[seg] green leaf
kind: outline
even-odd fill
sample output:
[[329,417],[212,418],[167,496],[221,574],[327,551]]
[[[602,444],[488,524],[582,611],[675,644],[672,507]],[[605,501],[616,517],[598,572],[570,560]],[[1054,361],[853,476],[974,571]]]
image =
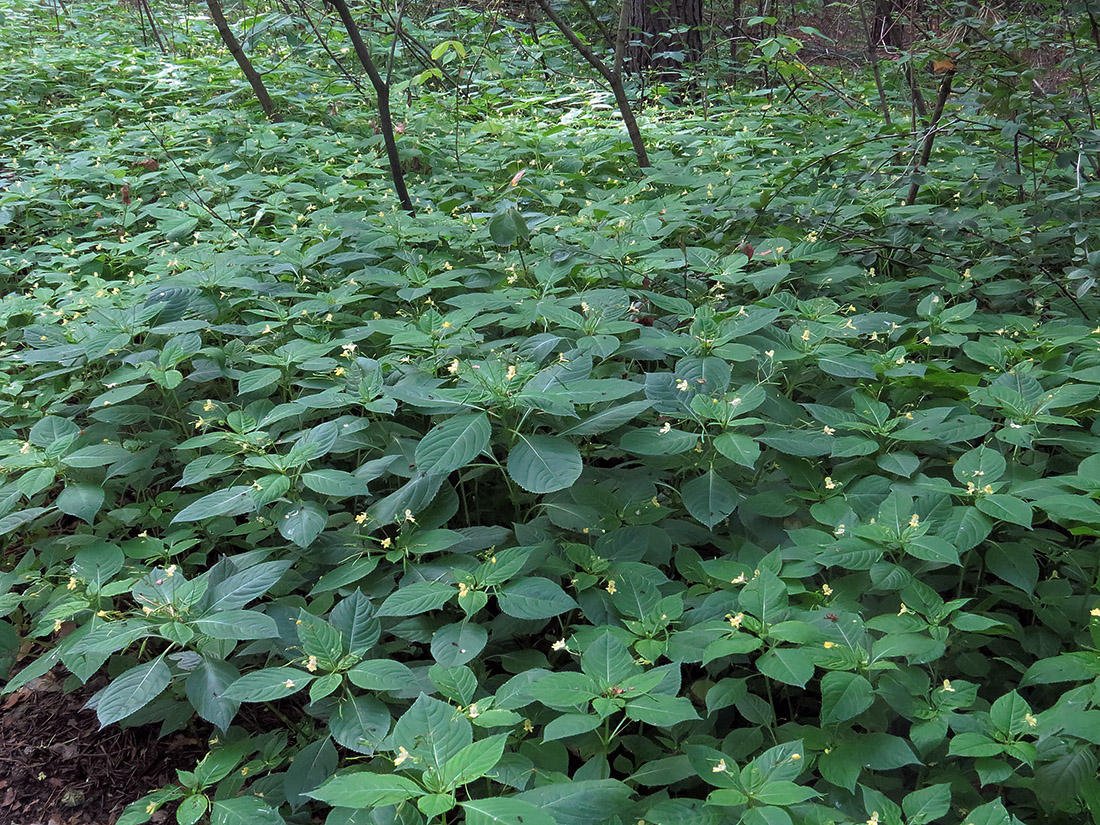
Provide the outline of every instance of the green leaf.
[[372,696],[356,696],[340,702],[336,711],[329,720],[329,728],[333,738],[337,743],[354,752],[372,756],[389,731],[392,719],[389,708],[378,699]]
[[443,626],[432,635],[431,652],[435,661],[446,668],[464,664],[475,658],[484,648],[488,639],[488,632],[482,625],[462,622]]
[[223,694],[224,698],[242,702],[266,702],[284,698],[301,690],[313,680],[314,676],[302,670],[290,667],[275,667],[252,672],[242,676],[229,686]]
[[345,498],[353,496],[368,496],[367,484],[351,473],[333,469],[321,469],[301,474],[301,480],[305,487],[318,493],[335,498]]
[[327,523],[328,517],[328,511],[317,503],[312,501],[307,501],[293,506],[276,519],[279,531],[282,536],[302,548],[309,547],[323,531]]
[[356,771],[335,776],[316,789],[308,792],[306,795],[331,805],[349,808],[371,808],[395,805],[425,793],[415,782],[401,775],[390,773],[383,775],[362,771]]
[[499,734],[467,745],[447,760],[440,772],[440,778],[444,788],[448,790],[453,790],[485,775],[500,761],[508,738],[507,734]]
[[537,806],[550,815],[558,825],[600,825],[626,804],[630,796],[630,789],[618,780],[575,780],[564,783],[548,784],[519,794],[517,798]]
[[401,717],[394,726],[390,739],[394,749],[404,746],[411,755],[422,757],[437,773],[441,772],[447,761],[472,742],[473,736],[470,722],[452,706],[422,693],[413,704]]
[[491,426],[485,412],[452,417],[433,427],[418,444],[415,451],[415,462],[419,471],[431,474],[446,475],[467,465],[489,445]]
[[339,758],[331,739],[326,737],[311,742],[296,753],[293,760],[286,771],[283,787],[287,800],[292,810],[297,810],[308,802],[308,792],[316,789],[336,771]]
[[543,435],[521,436],[517,444],[510,450],[507,461],[508,474],[522,489],[535,494],[548,493],[568,488],[579,478],[583,468],[581,456],[577,448],[564,438]]
[[227,610],[197,619],[194,623],[195,630],[215,639],[240,640],[248,640],[274,638],[279,634],[275,621],[265,614],[252,610]]
[[765,675],[780,682],[802,688],[812,678],[814,671],[813,659],[805,649],[777,648],[766,653],[756,661],[756,668]]
[[158,696],[168,685],[171,679],[171,671],[162,656],[152,661],[132,668],[113,680],[92,698],[101,728],[125,718],[138,711]]
[[508,583],[498,593],[498,602],[502,611],[509,616],[520,619],[533,620],[549,619],[577,607],[577,603],[556,583],[541,577],[528,577]]
[[759,446],[754,439],[744,434],[729,432],[723,432],[713,440],[714,447],[724,456],[737,464],[753,469],[759,457],[761,451]]
[[397,691],[416,681],[412,671],[405,665],[399,662],[385,659],[378,659],[362,662],[354,666],[348,673],[348,678],[357,686],[366,690],[387,691]]
[[57,507],[61,512],[92,524],[94,517],[102,507],[105,499],[105,491],[101,486],[79,483],[67,486],[58,496],[55,503]]
[[950,810],[951,794],[951,787],[949,783],[942,783],[923,788],[907,795],[902,802],[902,806],[905,816],[907,825],[923,825],[944,816]]
[[438,609],[455,595],[457,591],[450,585],[436,581],[422,581],[403,586],[386,598],[378,610],[376,615],[380,617],[397,616],[411,616]]
[[465,812],[465,825],[559,825],[550,814],[533,804],[514,798],[492,797],[459,803]]
[[211,821],[212,825],[284,825],[284,821],[278,813],[255,796],[245,796],[231,799],[216,800],[211,803],[210,810]]
[[709,528],[713,527],[732,513],[738,504],[740,497],[735,487],[712,469],[704,474],[685,483],[679,490],[683,503],[690,514]]
[[547,723],[543,732],[543,743],[562,739],[571,736],[584,734],[596,729],[601,725],[600,717],[591,713],[564,713]]
[[660,694],[647,694],[633,700],[627,704],[625,711],[628,718],[661,727],[671,727],[679,723],[700,718],[690,700],[685,697],[677,697]]
[[846,721],[858,715],[870,707],[874,699],[872,687],[869,681],[861,675],[834,670],[823,677],[821,683],[822,704],[821,709],[821,721],[822,725]]
[[1031,527],[1032,511],[1031,505],[1017,497],[1005,494],[992,494],[982,496],[976,499],[975,505],[980,511],[993,518],[1027,527]]
[[221,516],[235,516],[251,512],[256,507],[252,497],[253,487],[249,485],[242,485],[208,494],[193,502],[182,510],[172,519],[172,523],[194,521]]
[[621,640],[610,632],[604,632],[595,638],[585,650],[581,660],[582,672],[593,678],[605,689],[618,684],[638,672],[639,668],[634,662],[633,657]]

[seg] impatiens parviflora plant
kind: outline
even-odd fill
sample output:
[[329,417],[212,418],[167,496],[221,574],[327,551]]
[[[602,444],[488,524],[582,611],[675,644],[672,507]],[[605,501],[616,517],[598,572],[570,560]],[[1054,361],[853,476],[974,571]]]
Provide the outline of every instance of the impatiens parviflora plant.
[[[0,378],[0,669],[10,693],[51,669],[103,685],[89,703],[101,723],[202,731],[210,754],[122,814],[123,825],[146,822],[167,807],[178,822],[492,825],[1061,823],[1099,817],[1100,594],[1098,584],[1100,330],[1043,273],[1070,258],[1095,221],[1094,194],[1035,143],[1036,202],[1017,203],[1010,134],[992,115],[981,133],[944,130],[918,205],[898,207],[897,180],[908,186],[905,134],[865,143],[873,115],[823,99],[807,110],[736,91],[702,109],[652,109],[641,116],[654,168],[634,174],[620,133],[583,84],[550,86],[542,71],[570,66],[567,48],[545,33],[538,49],[501,62],[526,35],[505,24],[488,39],[478,15],[443,15],[417,35],[488,43],[469,108],[410,86],[401,119],[417,218],[401,213],[380,166],[380,145],[350,89],[318,77],[311,45],[279,64],[287,123],[267,125],[237,89],[233,65],[194,42],[195,57],[167,65],[137,46],[104,46],[96,30],[135,43],[132,24],[105,10],[102,23],[49,38],[28,6],[5,26],[1,136],[14,174],[0,194],[3,374]],[[1039,139],[1064,127],[1044,108],[1028,126]],[[1091,320],[1097,304],[1087,289],[1073,298]]]

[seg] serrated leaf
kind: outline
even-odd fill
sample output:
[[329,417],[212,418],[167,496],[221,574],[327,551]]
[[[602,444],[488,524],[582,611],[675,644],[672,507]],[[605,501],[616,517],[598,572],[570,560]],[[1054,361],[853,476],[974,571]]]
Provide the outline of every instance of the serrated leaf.
[[507,460],[508,474],[521,488],[531,493],[541,494],[553,492],[570,487],[579,477],[583,468],[582,460],[577,447],[564,438],[542,435],[519,435],[520,439],[510,451]]

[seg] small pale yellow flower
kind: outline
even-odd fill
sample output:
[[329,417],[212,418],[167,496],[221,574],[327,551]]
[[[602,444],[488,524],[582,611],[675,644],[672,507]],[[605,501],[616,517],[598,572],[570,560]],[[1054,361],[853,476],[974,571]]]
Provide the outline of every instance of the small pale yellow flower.
[[899,616],[912,613],[910,610],[905,603],[901,603],[900,608],[897,615]]
[[443,329],[447,329],[452,328],[452,326],[451,322],[447,321],[446,321],[442,323],[441,328]]
[[366,512],[362,512],[355,516],[355,522],[360,525],[364,523],[368,520],[369,516]]
[[790,757],[790,761],[798,761],[802,759],[802,755],[798,753],[792,753]]
[[823,647],[826,649],[831,649],[835,647],[835,643],[830,641],[827,641],[823,643]]
[[460,582],[458,585],[458,594],[460,598],[466,596],[470,591],[470,589],[466,583]]
[[508,367],[505,378],[509,381],[513,380],[517,376],[517,371],[516,366],[512,365]]
[[289,689],[295,687],[295,682],[291,679],[287,679],[283,686],[287,689]]
[[1037,725],[1038,719],[1029,712],[1025,714],[1024,720],[1028,725],[1030,727],[1034,727]]
[[826,583],[822,585],[822,591],[825,596],[830,596],[833,594],[833,590],[830,585]]
[[392,546],[392,538],[386,537],[381,540],[380,544],[383,549],[390,549]]
[[558,651],[566,649],[567,644],[565,639],[561,639],[554,642],[551,647],[553,651]]
[[312,673],[317,671],[318,667],[317,659],[315,655],[310,655],[307,660],[306,667],[307,670]]
[[676,389],[682,392],[689,390],[689,385],[686,379],[681,379],[676,382]]
[[764,354],[768,359],[774,358],[775,354],[775,350],[767,350]]
[[835,536],[840,536],[845,534],[846,528],[845,524],[842,523],[837,525],[833,532]]
[[659,430],[659,434],[667,434],[671,429],[671,422],[666,422]]
[[826,425],[823,428],[823,433],[830,436],[835,434],[835,429]]
[[202,417],[199,417],[193,424],[194,429],[199,429],[203,427],[206,423]]
[[941,691],[944,692],[956,692],[948,679],[944,679],[942,684]]
[[871,816],[866,822],[866,825],[879,825],[879,811],[874,811]]
[[809,341],[811,336],[811,331],[807,328],[802,332],[801,336],[801,340],[805,342]]
[[400,766],[400,765],[410,758],[411,754],[407,751],[405,747],[402,745],[399,749],[398,754],[394,760],[394,767]]
[[56,619],[53,628],[55,632],[61,631],[62,623],[60,619]]
[[1090,614],[1093,617],[1100,617],[1100,607],[1095,607],[1091,609]]
[[467,716],[472,719],[477,718],[480,714],[479,710],[476,703],[472,703],[468,709]]
[[728,616],[729,625],[736,629],[740,627],[742,623],[744,617],[744,613],[737,613],[739,614]]
[[534,732],[534,727],[530,720],[524,718],[523,725],[523,730],[526,732]]
[[415,523],[415,519],[413,514],[410,509],[405,509],[403,520],[407,522],[411,522]]
[[209,412],[215,409],[215,405],[213,401],[208,399],[203,406],[202,411]]
[[616,583],[613,579],[608,581],[605,589],[608,593],[612,595],[616,593]]
[[738,576],[731,580],[731,584],[744,584],[747,580],[747,576],[743,573],[738,575]]
[[728,767],[723,757],[712,769],[712,772],[717,773],[728,771]]
[[830,477],[826,477],[824,480],[824,485],[827,490],[833,490],[840,485]]
[[75,590],[77,586],[77,581],[74,577],[70,577],[67,587],[68,590]]
[[912,514],[908,522],[909,526],[915,528],[919,526],[919,516],[916,514]]

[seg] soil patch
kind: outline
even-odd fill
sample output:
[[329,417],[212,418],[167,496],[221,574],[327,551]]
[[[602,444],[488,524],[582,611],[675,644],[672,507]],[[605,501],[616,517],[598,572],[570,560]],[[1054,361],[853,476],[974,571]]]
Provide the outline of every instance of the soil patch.
[[[63,674],[48,673],[0,700],[0,825],[112,825],[125,806],[146,793],[175,780],[175,768],[190,768],[208,751],[205,740],[181,732],[158,740],[156,726],[128,729],[111,726],[101,732],[94,713],[81,708],[102,683],[94,681],[67,695],[62,689]],[[168,812],[157,812],[153,821],[168,818]]]

